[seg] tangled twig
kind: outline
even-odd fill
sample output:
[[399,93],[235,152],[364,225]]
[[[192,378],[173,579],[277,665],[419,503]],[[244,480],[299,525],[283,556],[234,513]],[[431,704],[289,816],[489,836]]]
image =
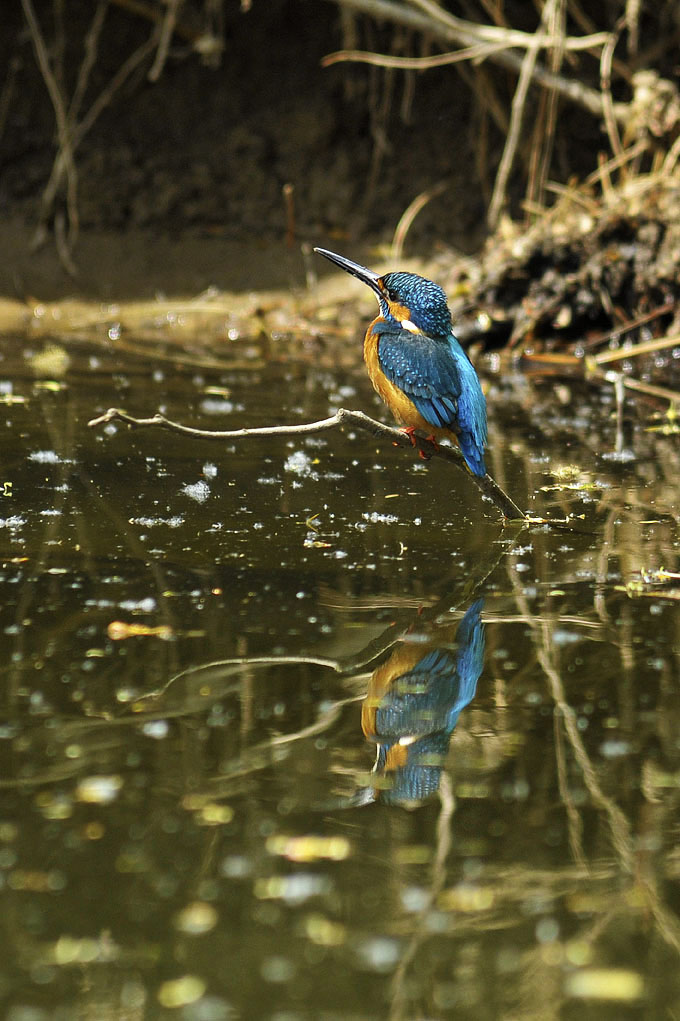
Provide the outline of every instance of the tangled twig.
[[[527,33],[499,26],[481,25],[455,17],[427,0],[418,0],[419,11],[393,0],[329,0],[342,7],[346,7],[384,21],[399,24],[420,32],[424,32],[443,43],[472,47],[482,45],[498,47],[488,53],[491,60],[518,73],[522,70],[524,56],[513,51],[517,49],[549,49],[558,44],[566,50],[591,50],[605,45],[610,40],[610,32],[601,32],[582,37],[568,37],[557,39],[541,29],[536,33]],[[532,80],[554,91],[598,116],[602,116],[602,97],[600,92],[575,80],[566,78],[549,70],[536,61],[532,74]],[[623,123],[628,115],[628,103],[614,103],[613,114],[617,121]]]
[[42,195],[40,216],[33,240],[33,247],[39,247],[45,239],[49,219],[53,212],[55,202],[65,182],[66,192],[67,224],[61,215],[55,217],[55,231],[58,252],[63,265],[72,276],[77,271],[72,259],[73,248],[78,236],[79,222],[77,197],[78,189],[78,177],[75,159],[77,149],[100,115],[132,73],[158,45],[159,28],[155,28],[150,38],[130,55],[95,99],[80,121],[78,119],[92,70],[96,62],[99,41],[109,0],[101,0],[96,9],[84,43],[85,51],[70,103],[53,70],[46,43],[31,0],[21,0],[37,62],[53,106],[57,128],[57,149],[49,179]]

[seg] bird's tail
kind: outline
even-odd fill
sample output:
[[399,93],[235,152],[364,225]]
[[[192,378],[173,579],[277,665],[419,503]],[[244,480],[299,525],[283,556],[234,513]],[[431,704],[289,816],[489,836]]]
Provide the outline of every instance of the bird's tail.
[[458,402],[458,440],[460,448],[472,473],[482,478],[486,473],[484,450],[487,440],[487,421],[486,400],[478,377],[467,355],[460,349],[458,365],[462,383],[461,392]]
[[469,468],[473,474],[482,477],[486,475],[486,470],[484,456],[484,444],[480,443],[478,437],[474,434],[465,430],[460,432],[457,437],[461,451]]

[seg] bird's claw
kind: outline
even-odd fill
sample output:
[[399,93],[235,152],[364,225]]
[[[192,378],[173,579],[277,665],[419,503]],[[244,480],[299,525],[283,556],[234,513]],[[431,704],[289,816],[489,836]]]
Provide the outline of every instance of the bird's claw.
[[[409,438],[414,447],[418,447],[419,457],[423,460],[427,461],[431,459],[431,454],[427,453],[419,446],[415,427],[407,427],[402,430]],[[439,446],[433,433],[423,438],[425,441],[430,443],[436,452],[439,450]]]

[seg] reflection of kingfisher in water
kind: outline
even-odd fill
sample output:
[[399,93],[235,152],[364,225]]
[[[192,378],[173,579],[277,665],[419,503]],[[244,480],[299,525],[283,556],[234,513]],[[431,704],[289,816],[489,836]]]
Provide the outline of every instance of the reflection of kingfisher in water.
[[412,803],[421,801],[437,791],[452,735],[462,709],[473,699],[483,664],[485,643],[481,611],[484,600],[477,600],[468,610],[458,626],[455,650],[436,646],[432,641],[422,644],[406,642],[396,649],[388,661],[374,671],[362,711],[362,727],[366,737],[377,744],[377,755],[374,773],[385,777],[385,782],[376,789],[376,797],[390,803]]

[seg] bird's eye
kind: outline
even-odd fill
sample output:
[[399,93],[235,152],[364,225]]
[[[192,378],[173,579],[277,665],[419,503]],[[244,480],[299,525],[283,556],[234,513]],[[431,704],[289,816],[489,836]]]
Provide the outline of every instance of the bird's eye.
[[388,289],[387,294],[388,300],[392,302],[398,302],[398,296],[396,292],[392,289]]

